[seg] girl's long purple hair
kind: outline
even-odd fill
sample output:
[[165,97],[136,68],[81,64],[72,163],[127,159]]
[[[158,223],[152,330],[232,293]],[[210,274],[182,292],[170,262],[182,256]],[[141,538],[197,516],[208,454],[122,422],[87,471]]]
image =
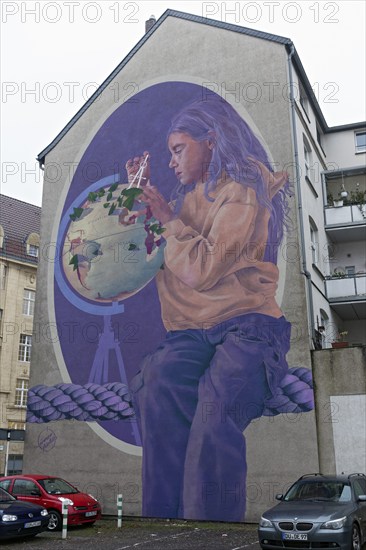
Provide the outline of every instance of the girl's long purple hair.
[[[286,199],[289,189],[288,182],[270,201],[267,188],[259,169],[249,157],[257,159],[273,172],[265,150],[248,125],[228,102],[218,96],[213,95],[205,99],[195,101],[181,110],[173,119],[168,134],[168,138],[171,133],[177,132],[189,134],[196,141],[210,140],[214,142],[212,159],[208,167],[203,167],[203,173],[207,169],[208,177],[205,183],[205,195],[208,200],[214,200],[208,196],[224,173],[237,182],[254,189],[259,203],[267,208],[271,213],[268,230],[268,241],[264,259],[270,261],[276,261],[277,254],[275,249],[281,243],[288,208]],[[176,211],[180,210],[185,193],[192,189],[192,186],[178,184],[173,193],[172,199],[176,199]]]

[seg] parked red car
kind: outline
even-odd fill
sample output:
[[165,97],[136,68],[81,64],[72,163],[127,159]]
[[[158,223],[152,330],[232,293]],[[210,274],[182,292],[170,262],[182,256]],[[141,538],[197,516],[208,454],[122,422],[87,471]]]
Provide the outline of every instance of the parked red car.
[[65,500],[68,505],[68,525],[76,525],[88,523],[92,524],[101,517],[101,507],[96,498],[91,495],[81,492],[69,483],[60,478],[42,475],[22,475],[7,476],[0,478],[0,487],[6,490],[20,501],[24,501],[43,506],[48,510],[50,517],[48,525],[48,530],[57,530],[62,528],[62,504]]

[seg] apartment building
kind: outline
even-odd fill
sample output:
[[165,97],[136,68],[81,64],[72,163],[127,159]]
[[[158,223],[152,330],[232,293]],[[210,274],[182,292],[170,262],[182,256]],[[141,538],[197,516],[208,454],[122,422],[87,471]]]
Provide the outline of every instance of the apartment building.
[[0,440],[0,474],[22,473],[24,444],[21,440],[25,431],[27,397],[29,385],[30,364],[34,323],[34,314],[38,260],[39,256],[41,208],[4,195],[0,195],[0,394],[0,432],[5,437]]
[[365,249],[366,227],[366,127],[364,121],[336,127],[328,127],[311,88],[305,90],[300,77],[295,84],[299,99],[295,102],[294,145],[298,155],[297,196],[299,215],[299,228],[303,245],[302,256],[302,266],[307,282],[307,295],[308,317],[312,325],[309,329],[315,349],[335,347],[342,341],[346,345],[366,344],[366,256]]
[[325,145],[328,156],[333,162],[322,174],[323,182],[324,226],[329,246],[329,267],[325,272],[325,293],[334,319],[320,315],[320,324],[324,326],[327,334],[327,327],[332,320],[337,324],[338,332],[333,330],[337,339],[333,339],[333,344],[341,341],[354,345],[366,343],[366,192],[366,177],[365,173],[366,155],[366,133],[365,124],[360,123],[331,128],[326,136]]
[[[309,471],[335,472],[347,468],[363,470],[358,458],[366,455],[358,434],[365,429],[362,413],[366,394],[365,357],[366,332],[365,251],[365,121],[331,129],[327,124],[298,54],[291,39],[175,11],[167,10],[54,140],[38,157],[45,174],[41,246],[57,252],[50,262],[42,258],[39,265],[36,319],[50,326],[49,336],[34,343],[30,388],[44,384],[27,427],[25,466],[28,470],[49,471],[70,478],[70,471],[79,487],[96,479],[93,491],[101,498],[105,512],[113,512],[116,494],[123,492],[126,514],[141,515],[143,486],[149,479],[141,480],[141,443],[135,419],[127,421],[98,404],[102,417],[91,416],[82,406],[83,402],[90,411],[95,398],[86,394],[93,389],[99,395],[110,390],[110,383],[131,384],[143,363],[166,336],[155,280],[133,276],[133,264],[139,264],[133,256],[146,248],[144,243],[122,233],[116,243],[114,222],[124,219],[120,204],[110,204],[119,185],[127,185],[126,160],[150,151],[152,177],[162,195],[169,199],[174,183],[166,137],[172,120],[180,110],[211,95],[234,108],[262,144],[276,171],[288,171],[291,185],[285,234],[276,258],[279,275],[276,299],[292,328],[287,360],[290,368],[314,372],[316,407],[294,407],[294,416],[276,412],[265,414],[245,429],[247,464],[246,486],[230,486],[213,477],[210,496],[205,485],[201,496],[203,510],[209,498],[246,500],[245,520],[256,521],[265,507],[297,477]],[[236,251],[220,241],[208,254],[216,253],[222,264]],[[174,43],[180,57],[179,69],[170,46]],[[180,512],[179,518],[202,519],[201,514],[186,516]],[[339,412],[334,427],[330,419],[335,409]],[[210,317],[201,323],[202,329],[213,324]],[[128,408],[122,399],[118,406],[122,412]],[[333,349],[337,344],[348,346],[341,350]],[[165,446],[173,445],[168,435]]]

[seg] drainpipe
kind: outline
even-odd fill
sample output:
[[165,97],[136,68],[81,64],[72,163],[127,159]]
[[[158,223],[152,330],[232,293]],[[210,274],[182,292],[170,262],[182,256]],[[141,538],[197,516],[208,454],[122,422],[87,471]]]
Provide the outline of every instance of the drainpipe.
[[314,312],[311,275],[307,268],[306,259],[306,253],[304,233],[303,207],[302,203],[301,182],[299,164],[299,157],[297,137],[296,126],[296,121],[295,102],[293,86],[294,85],[292,71],[292,58],[295,52],[294,44],[292,44],[290,53],[288,56],[288,65],[290,89],[291,115],[292,130],[294,153],[295,163],[296,185],[299,215],[300,240],[302,269],[301,273],[306,277],[307,285],[307,292],[308,298],[307,302],[308,314],[308,328],[310,331],[311,345],[315,336],[314,331]]

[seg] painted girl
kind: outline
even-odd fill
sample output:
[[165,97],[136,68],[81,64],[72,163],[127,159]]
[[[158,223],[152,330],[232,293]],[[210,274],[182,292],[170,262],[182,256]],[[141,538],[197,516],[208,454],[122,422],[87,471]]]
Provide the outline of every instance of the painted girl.
[[[276,263],[278,247],[282,239],[286,206],[287,173],[273,173],[264,149],[247,124],[229,103],[216,96],[186,106],[173,120],[168,135],[168,146],[171,154],[170,167],[179,181],[172,202],[168,203],[155,186],[144,186],[143,200],[148,203],[154,216],[164,224],[166,244],[164,268],[158,272],[157,281],[163,321],[167,331],[166,337],[155,352],[145,358],[141,370],[131,384],[143,443],[143,515],[206,520],[242,521],[245,515],[246,495],[246,450],[243,432],[253,419],[261,416],[267,399],[271,397],[288,369],[286,354],[289,348],[290,328],[275,299],[279,273]],[[127,162],[127,172],[132,176],[141,159]],[[149,178],[148,166],[144,177]]]

